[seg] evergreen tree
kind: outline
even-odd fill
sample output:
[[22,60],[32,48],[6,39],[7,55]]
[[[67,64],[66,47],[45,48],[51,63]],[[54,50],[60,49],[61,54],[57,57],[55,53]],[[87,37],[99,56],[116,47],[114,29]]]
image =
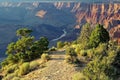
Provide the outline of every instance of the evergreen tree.
[[27,28],[20,28],[22,29],[18,29],[16,32],[16,35],[22,37],[26,37],[30,35],[32,31],[33,30],[31,30]]
[[108,42],[110,38],[109,35],[108,31],[102,26],[104,25],[97,24],[95,28],[92,32],[90,36],[90,40],[89,43],[90,47],[96,47],[100,44],[98,43],[104,43]]
[[48,49],[48,45],[49,43],[47,38],[43,37],[42,37],[38,40],[36,42],[34,36],[30,36],[30,33],[33,31],[26,28],[22,28],[22,29],[17,30],[17,33],[16,34],[21,37],[15,42],[13,42],[8,45],[6,53],[7,53],[8,57],[9,60],[14,63],[14,62],[18,62],[19,60],[28,61],[32,60],[38,57],[40,57],[40,56],[44,51]]
[[80,36],[77,40],[78,43],[82,45],[81,47],[84,49],[87,47],[87,42],[88,44],[89,39],[92,29],[93,28],[91,28],[89,23],[85,23],[87,24],[83,25],[80,35]]

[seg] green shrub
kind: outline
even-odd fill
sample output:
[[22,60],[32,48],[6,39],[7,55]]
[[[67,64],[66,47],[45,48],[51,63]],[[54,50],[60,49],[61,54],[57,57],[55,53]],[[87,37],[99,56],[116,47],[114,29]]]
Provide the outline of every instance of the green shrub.
[[23,63],[20,67],[19,74],[20,75],[24,75],[28,73],[29,72],[29,68],[30,66],[28,62]]
[[6,72],[5,73],[6,75],[10,73],[14,73],[14,72],[18,67],[18,65],[16,64],[14,65],[9,65],[5,67]]
[[97,24],[95,28],[92,32],[89,38],[89,44],[91,48],[95,47],[95,48],[101,43],[107,43],[110,39],[108,31],[102,26],[104,25]]
[[77,43],[81,44],[81,48],[83,49],[87,49],[88,47],[89,38],[91,34],[92,30],[91,25],[88,23],[87,23],[83,25],[80,32],[80,36],[78,36]]
[[65,59],[67,63],[71,63],[72,59],[71,61],[71,56],[69,55],[67,55],[66,54]]
[[114,71],[112,66],[111,68],[108,57],[103,57],[102,59],[102,56],[97,56],[99,57],[96,57],[93,61],[89,62],[85,68],[84,67],[83,74],[85,75],[91,80],[113,80],[115,79],[112,79],[113,77],[110,79],[109,74],[108,76],[108,72],[112,77],[112,74],[115,73],[115,69]]
[[65,45],[66,47],[70,45],[70,42],[65,41],[64,43],[64,47]]
[[65,59],[67,63],[77,63],[78,62],[77,55],[75,52],[76,51],[72,48],[67,48],[66,51],[66,55]]
[[[7,58],[6,58],[8,63],[17,63],[22,60],[25,62],[27,62],[35,59],[39,57],[44,51],[48,50],[48,46],[49,42],[47,38],[45,37],[40,37],[40,38],[39,40],[35,40],[35,37],[30,35],[32,31],[32,30],[25,28],[20,28],[22,29],[18,29],[16,32],[17,36],[19,36],[17,41],[15,42],[11,42],[13,43],[8,44],[7,51],[6,49]],[[5,61],[3,64],[4,65],[6,65]]]
[[30,70],[32,70],[36,69],[39,65],[39,63],[35,61],[34,61],[30,63]]
[[54,47],[53,47],[48,50],[50,51],[54,51],[58,50]]
[[90,80],[88,78],[81,73],[77,73],[73,75],[72,80]]
[[50,56],[48,54],[44,53],[41,55],[41,59],[44,61],[46,61],[50,60]]
[[87,51],[85,50],[81,50],[80,53],[81,56],[87,56]]
[[9,54],[7,58],[6,58],[9,64],[14,64],[18,62],[19,60],[17,56],[15,55]]
[[17,76],[19,76],[19,69],[18,69],[14,71],[14,74]]
[[71,63],[77,63],[78,61],[77,57],[68,55],[66,55],[65,59],[67,63],[73,64]]
[[67,48],[66,51],[66,55],[74,56],[78,56],[77,55],[74,49],[72,48]]
[[87,55],[91,60],[93,58],[94,54],[94,50],[93,49],[89,49],[88,51],[87,49]]
[[58,49],[63,47],[64,45],[64,43],[60,41],[57,42],[57,47]]
[[12,67],[8,67],[6,71],[6,74],[11,73],[15,72],[14,71],[14,68]]
[[80,45],[76,45],[75,50],[75,52],[79,55],[81,50],[81,46]]
[[101,54],[105,53],[106,50],[107,52],[107,44],[103,43],[104,44],[98,44],[100,45],[96,48],[96,52],[97,54]]
[[13,74],[14,73],[10,74],[3,78],[3,80],[11,80],[16,76]]
[[2,67],[3,67],[9,64],[6,58],[5,60],[3,60],[0,64]]

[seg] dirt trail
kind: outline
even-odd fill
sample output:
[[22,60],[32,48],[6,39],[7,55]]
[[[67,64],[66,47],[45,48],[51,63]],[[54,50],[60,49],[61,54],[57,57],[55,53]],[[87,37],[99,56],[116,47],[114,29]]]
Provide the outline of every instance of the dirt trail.
[[[51,53],[51,60],[47,62],[44,68],[41,68],[32,72],[27,75],[27,77],[32,78],[29,80],[72,80],[72,78],[73,74],[77,72],[79,69],[80,71],[81,67],[75,67],[72,65],[66,63],[64,59],[65,59],[65,51],[55,51],[55,53],[54,51],[52,55]],[[77,68],[77,71],[76,70]]]

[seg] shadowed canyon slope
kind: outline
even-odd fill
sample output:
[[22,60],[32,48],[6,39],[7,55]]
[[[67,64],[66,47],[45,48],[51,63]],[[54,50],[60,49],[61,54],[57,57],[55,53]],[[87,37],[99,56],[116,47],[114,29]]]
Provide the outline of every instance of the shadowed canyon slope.
[[[49,40],[55,39],[60,36],[64,32],[61,30],[65,29],[67,32],[66,36],[63,38],[61,39],[70,41],[75,39],[77,37],[79,30],[83,24],[84,24],[87,22],[93,24],[93,25],[97,23],[104,24],[104,25],[110,32],[110,36],[116,38],[120,38],[120,15],[120,3],[80,3],[76,2],[72,3],[68,2],[64,3],[63,2],[47,3],[38,3],[40,2],[26,3],[22,2],[18,3],[11,3],[4,2],[0,3],[0,29],[1,33],[0,34],[4,37],[0,37],[0,49],[3,49],[9,42],[14,41],[16,40],[15,31],[17,29],[21,27],[28,27],[34,30],[35,32],[32,34],[38,37],[43,36],[45,36],[49,38]],[[56,35],[51,35],[54,34]],[[72,36],[74,35],[75,37]]]

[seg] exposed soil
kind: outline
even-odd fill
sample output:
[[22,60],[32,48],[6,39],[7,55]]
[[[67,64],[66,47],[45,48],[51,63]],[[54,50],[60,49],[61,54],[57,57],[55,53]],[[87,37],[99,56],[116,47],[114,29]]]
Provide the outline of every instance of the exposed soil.
[[[81,66],[76,66],[72,64],[69,64],[65,62],[65,51],[55,51],[49,56],[51,56],[51,60],[49,60],[49,61],[45,63],[43,68],[40,68],[36,70],[31,72],[25,76],[24,75],[24,79],[31,80],[72,80],[72,77],[74,74],[84,68],[82,67],[84,66],[79,67]],[[38,61],[39,63],[39,60],[35,60]]]

